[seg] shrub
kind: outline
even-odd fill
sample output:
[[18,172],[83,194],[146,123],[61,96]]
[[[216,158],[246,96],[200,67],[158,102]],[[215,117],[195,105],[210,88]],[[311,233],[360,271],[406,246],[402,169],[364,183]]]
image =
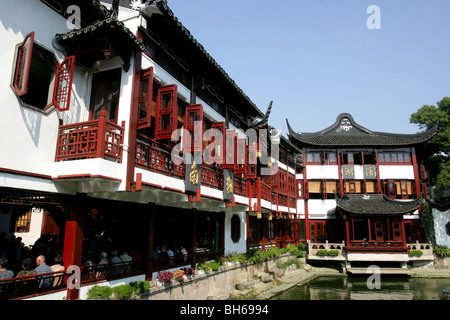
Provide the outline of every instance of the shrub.
[[319,251],[318,249],[316,255],[321,256],[326,256],[327,254],[327,250],[323,249],[320,249]]
[[88,294],[87,298],[88,300],[97,299],[108,300],[111,294],[112,294],[112,290],[110,287],[106,286],[102,286],[94,285],[93,287],[88,290]]
[[295,266],[300,267],[301,265],[300,261],[297,259],[291,259],[282,263],[280,262],[277,263],[277,268],[282,269],[286,269],[288,266],[293,265],[297,265]]
[[238,253],[231,253],[225,257],[225,261],[228,262],[236,262],[243,263],[247,262],[248,259],[247,258],[244,254]]
[[439,245],[435,245],[433,249],[433,252],[439,257],[446,257],[450,256],[450,248],[449,248],[445,246]]
[[132,287],[129,285],[118,285],[120,286],[113,287],[112,290],[112,294],[115,298],[117,300],[122,300],[129,299],[129,298],[131,295],[132,291]]
[[424,253],[420,250],[410,250],[409,252],[409,256],[412,257],[421,257],[423,254]]
[[302,242],[300,242],[297,246],[297,248],[301,251],[306,251],[306,244]]
[[198,263],[196,269],[198,270],[202,270],[208,273],[211,271],[211,266],[209,264],[206,260],[207,259],[201,259]]
[[[297,245],[297,246],[293,244],[288,244],[286,247],[287,252],[288,252],[300,258],[305,256],[305,251],[301,248],[303,248],[303,246]],[[304,244],[302,243],[301,243],[302,245]]]
[[259,263],[264,261],[268,259],[268,253],[267,251],[255,250],[257,251],[252,251],[249,255],[249,261],[251,261],[255,263]]
[[268,257],[278,257],[285,252],[284,251],[284,250],[280,248],[276,247],[270,247],[269,250],[267,250]]
[[146,281],[139,281],[135,282],[131,282],[130,285],[132,289],[135,293],[139,293],[148,291],[150,287],[150,283]]
[[214,262],[209,262],[208,264],[211,270],[214,271],[218,271],[220,267],[220,263],[216,261],[212,261]]
[[337,250],[329,250],[328,252],[327,250],[327,255],[330,256],[337,256],[339,255],[339,251]]

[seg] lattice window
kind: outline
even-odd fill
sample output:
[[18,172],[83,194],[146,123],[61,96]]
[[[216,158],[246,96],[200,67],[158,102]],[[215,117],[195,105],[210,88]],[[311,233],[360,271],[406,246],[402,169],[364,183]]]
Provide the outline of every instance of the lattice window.
[[17,218],[14,231],[17,232],[21,233],[24,232],[29,232],[31,223],[32,210],[29,210],[19,215]]
[[236,139],[236,162],[234,168],[234,172],[237,173],[245,173],[246,169],[247,148],[246,143],[246,139]]
[[189,139],[184,138],[183,140],[185,144],[183,147],[185,152],[202,152],[203,138],[203,108],[201,104],[196,104],[194,105],[187,105],[186,109],[184,121],[185,130],[186,130],[185,134],[190,133],[191,137],[190,145],[187,145]]
[[55,86],[54,85],[53,103],[59,111],[65,111],[69,110],[70,104],[71,91],[73,75],[75,59],[75,56],[69,56],[57,67],[56,71]]
[[222,164],[223,164],[224,160],[224,140],[226,132],[225,126],[225,122],[216,122],[212,123],[211,127],[213,134],[210,138],[212,150],[209,151],[214,158],[215,163]]
[[235,141],[236,137],[235,132],[234,130],[226,130],[225,139],[225,144],[226,148],[225,153],[225,160],[223,166],[225,168],[230,169],[234,169],[235,159]]
[[18,96],[25,95],[27,93],[28,85],[29,70],[30,70],[34,39],[34,32],[32,32],[26,36],[22,44],[18,47],[18,51],[14,78],[13,85],[14,83],[14,88]]
[[177,85],[169,85],[160,87],[158,94],[157,100],[155,122],[155,139],[171,139],[172,132],[177,129],[177,118],[178,114],[177,95]]
[[246,173],[246,177],[249,178],[256,178],[257,172],[257,143],[258,142],[254,141],[250,143],[248,147],[248,163]]
[[153,67],[149,67],[151,68],[146,69],[141,72],[139,93],[138,108],[138,124],[137,129],[151,128],[152,105],[153,85],[153,71],[154,71]]

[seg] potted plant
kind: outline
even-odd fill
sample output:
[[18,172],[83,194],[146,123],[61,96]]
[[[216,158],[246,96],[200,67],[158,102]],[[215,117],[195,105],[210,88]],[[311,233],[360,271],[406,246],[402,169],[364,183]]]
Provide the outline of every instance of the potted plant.
[[170,283],[173,278],[173,273],[170,271],[164,271],[158,274],[158,280],[162,283],[166,285],[170,284]]
[[175,279],[181,282],[185,279],[186,275],[185,277],[185,271],[180,269],[181,270],[176,270],[173,274],[174,279]]

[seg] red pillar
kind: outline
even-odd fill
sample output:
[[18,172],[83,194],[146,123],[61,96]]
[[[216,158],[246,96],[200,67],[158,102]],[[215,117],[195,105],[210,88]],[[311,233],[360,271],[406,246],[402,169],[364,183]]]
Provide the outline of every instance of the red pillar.
[[[83,198],[76,197],[72,205],[70,216],[66,222],[63,253],[63,260],[66,271],[69,266],[74,265],[81,267],[82,253],[83,230],[85,210]],[[79,289],[67,289],[67,300],[75,300],[79,298]]]
[[411,148],[412,154],[412,160],[414,172],[414,178],[415,188],[416,193],[415,195],[417,199],[420,196],[421,192],[420,183],[420,179],[417,161],[417,158],[415,148]]

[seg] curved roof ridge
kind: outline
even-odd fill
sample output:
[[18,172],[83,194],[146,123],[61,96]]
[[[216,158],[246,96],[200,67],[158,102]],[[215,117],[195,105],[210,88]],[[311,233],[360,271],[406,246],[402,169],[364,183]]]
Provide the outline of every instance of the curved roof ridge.
[[288,126],[289,136],[291,140],[295,140],[302,145],[330,147],[335,146],[403,146],[420,144],[429,140],[437,133],[438,127],[438,122],[432,127],[425,131],[413,134],[390,133],[384,132],[372,131],[358,124],[349,113],[340,113],[334,124],[320,131],[307,133],[295,132],[289,123],[288,118],[286,121]]

